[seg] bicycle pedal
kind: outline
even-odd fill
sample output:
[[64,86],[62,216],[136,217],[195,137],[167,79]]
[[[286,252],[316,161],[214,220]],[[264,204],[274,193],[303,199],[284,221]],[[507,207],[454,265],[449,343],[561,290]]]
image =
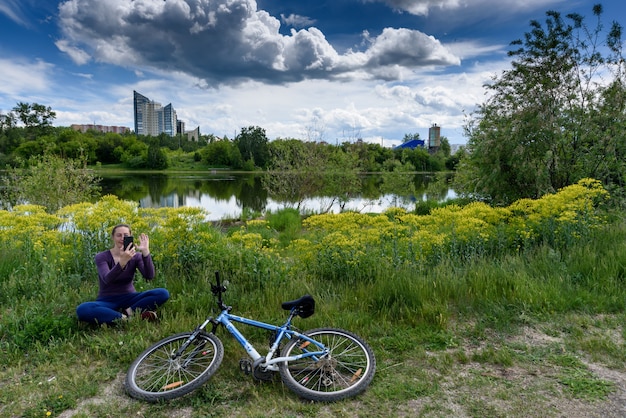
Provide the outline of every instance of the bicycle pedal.
[[251,359],[244,358],[242,359],[241,359],[239,363],[240,369],[245,375],[249,375],[252,374],[253,370],[253,366],[251,361],[249,360]]
[[351,379],[350,378],[350,383],[354,383],[357,379],[359,379],[363,369],[361,368],[359,368],[353,375]]
[[161,390],[165,391],[166,390],[170,390],[178,387],[184,384],[184,382],[182,381],[178,381],[170,384],[166,385],[161,388]]

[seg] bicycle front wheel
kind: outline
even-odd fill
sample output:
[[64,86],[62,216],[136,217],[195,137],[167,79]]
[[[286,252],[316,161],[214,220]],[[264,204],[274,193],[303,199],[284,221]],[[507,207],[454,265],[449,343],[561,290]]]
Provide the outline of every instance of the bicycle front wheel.
[[127,373],[125,381],[125,387],[128,394],[135,398],[151,402],[176,398],[189,393],[198,388],[208,380],[216,371],[222,362],[224,353],[223,344],[214,334],[202,332],[180,352],[181,348],[189,339],[193,332],[187,332],[170,336],[156,343],[144,351],[131,365]]
[[[375,374],[376,364],[374,353],[367,343],[353,333],[343,330],[331,328],[320,328],[304,332],[308,337],[321,343],[329,349],[329,355],[317,358],[308,357],[286,362],[280,364],[280,372],[282,380],[286,386],[302,397],[310,400],[330,402],[357,395],[365,390],[372,380]],[[295,356],[317,349],[303,339],[292,339],[281,352],[281,356]]]

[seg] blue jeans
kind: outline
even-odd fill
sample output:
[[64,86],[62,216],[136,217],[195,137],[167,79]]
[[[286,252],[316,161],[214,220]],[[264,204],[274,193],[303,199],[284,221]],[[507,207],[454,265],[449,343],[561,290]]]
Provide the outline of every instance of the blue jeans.
[[122,318],[121,310],[128,308],[132,309],[153,310],[166,302],[169,298],[169,292],[163,288],[157,288],[145,291],[99,298],[95,301],[81,303],[76,309],[78,320],[92,323],[103,324],[109,324],[116,320]]

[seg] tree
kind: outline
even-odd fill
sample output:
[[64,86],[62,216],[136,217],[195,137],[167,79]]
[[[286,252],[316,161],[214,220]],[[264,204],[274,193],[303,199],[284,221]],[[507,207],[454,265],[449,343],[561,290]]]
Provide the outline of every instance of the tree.
[[443,135],[440,139],[440,145],[438,153],[441,153],[444,158],[446,158],[450,157],[451,153],[451,147],[448,138],[444,136]]
[[128,137],[123,137],[122,144],[121,146],[114,149],[114,156],[119,154],[119,158],[128,168],[145,168],[147,160],[148,145],[144,142],[138,140],[134,137],[130,136]]
[[[623,155],[618,152],[610,157],[614,165],[610,168],[604,163],[605,171],[599,170],[600,162],[615,145],[616,138],[603,132],[609,122],[624,125],[624,104],[623,61],[621,57],[621,25],[614,23],[602,44],[601,5],[592,8],[598,24],[591,30],[580,15],[572,14],[564,18],[556,11],[547,11],[545,26],[534,20],[530,23],[531,31],[525,34],[524,39],[514,41],[511,45],[516,48],[508,53],[514,58],[511,69],[504,72],[486,87],[493,95],[481,105],[465,127],[466,133],[469,138],[466,157],[460,161],[455,182],[455,191],[504,204],[523,197],[536,198],[573,183],[584,177],[597,177],[607,184],[618,180],[623,183]],[[600,83],[599,74],[615,77],[612,83]],[[616,109],[608,119],[602,108]],[[611,88],[619,94],[610,95]],[[607,55],[603,46],[609,46]]]
[[269,149],[271,157],[270,169],[273,171],[262,178],[263,184],[270,194],[277,200],[292,203],[299,208],[304,199],[319,193],[331,196],[341,196],[332,200],[327,204],[326,212],[336,201],[343,208],[350,197],[357,193],[360,189],[361,184],[356,169],[356,158],[352,155],[346,153],[340,148],[317,142],[305,142],[295,139],[277,139],[271,143]]
[[73,159],[80,159],[86,157],[87,163],[92,164],[96,162],[96,155],[97,141],[91,136],[83,134],[81,132],[68,128],[56,128],[57,134],[56,140],[57,146],[55,151],[63,157]]
[[420,139],[420,135],[419,133],[415,133],[411,134],[408,133],[404,135],[402,142],[403,143],[409,142],[413,140],[418,140]]
[[240,134],[236,137],[234,142],[237,146],[244,161],[245,162],[252,162],[256,167],[266,168],[270,159],[268,145],[269,141],[266,135],[265,130],[259,127],[254,127],[250,126],[241,130]]
[[115,151],[117,147],[122,147],[123,139],[121,135],[117,133],[107,133],[104,135],[99,137],[97,141],[97,145],[95,150],[96,160],[104,164],[112,164],[121,162],[120,157]]
[[169,162],[167,156],[161,147],[159,141],[156,139],[149,144],[147,151],[146,167],[150,169],[159,170],[165,169],[169,167]]
[[27,135],[31,138],[49,133],[53,122],[56,117],[56,113],[49,107],[36,103],[31,104],[22,102],[19,102],[13,109],[16,118],[26,127]]
[[[415,170],[423,172],[439,171],[441,167],[437,160],[430,155],[426,149],[419,147],[412,149],[400,149],[395,151],[396,156],[400,159],[403,164],[408,163],[412,165]],[[395,165],[391,166],[395,168]]]
[[305,142],[295,139],[277,139],[269,145],[270,161],[269,168],[271,172],[262,177],[263,184],[269,195],[279,201],[293,203],[297,209],[305,198],[320,190],[323,186],[319,167],[323,164],[323,160],[318,151],[322,145],[321,143]]
[[16,122],[15,115],[11,112],[7,113],[9,114],[4,114],[0,113],[0,131],[2,131],[13,128],[16,124]]
[[226,138],[222,140],[217,140],[210,143],[203,148],[202,153],[204,159],[210,166],[219,167],[223,167],[240,168],[243,163],[240,152],[236,145]]

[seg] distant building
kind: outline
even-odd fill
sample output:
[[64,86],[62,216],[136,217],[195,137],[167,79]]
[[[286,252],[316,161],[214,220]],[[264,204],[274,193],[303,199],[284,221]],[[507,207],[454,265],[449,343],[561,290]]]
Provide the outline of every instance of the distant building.
[[193,141],[198,142],[200,137],[200,132],[199,125],[196,129],[188,131],[185,130],[185,124],[184,122],[179,120],[177,126],[177,135],[186,136],[188,141]]
[[424,140],[417,139],[413,139],[403,143],[393,148],[396,149],[414,149],[420,147],[420,148],[424,148],[425,144]]
[[162,112],[157,112],[160,116],[162,113],[163,121],[159,123],[159,130],[162,126],[162,131],[173,138],[176,134],[177,124],[177,117],[176,113],[171,104],[164,107]]
[[429,130],[429,149],[435,148],[439,148],[441,145],[441,128],[435,124],[433,124]]
[[177,134],[181,134],[181,135],[185,133],[185,122],[181,120],[178,120],[177,123]]
[[110,126],[91,124],[72,124],[71,129],[85,133],[89,130],[93,130],[98,132],[109,133],[113,133],[124,134],[129,132],[130,128],[122,126]]
[[164,133],[172,137],[176,135],[178,123],[176,112],[170,103],[164,107],[159,103],[155,102],[135,91],[133,100],[134,110],[135,134],[141,135],[157,136]]
[[431,154],[437,152],[441,146],[441,127],[435,124],[434,124],[429,128],[429,132],[428,145],[424,140],[418,139],[413,139],[405,142],[393,148],[395,149],[414,149],[419,147],[427,149]]
[[186,131],[184,121],[178,120],[176,112],[171,103],[165,106],[151,100],[147,97],[133,90],[133,95],[135,131],[137,135],[157,136],[164,133],[172,137],[179,135],[186,135],[188,139],[198,141],[200,134],[199,127],[191,131]]
[[199,140],[200,134],[199,125],[196,129],[184,132],[186,133],[188,141],[193,141],[198,142]]

